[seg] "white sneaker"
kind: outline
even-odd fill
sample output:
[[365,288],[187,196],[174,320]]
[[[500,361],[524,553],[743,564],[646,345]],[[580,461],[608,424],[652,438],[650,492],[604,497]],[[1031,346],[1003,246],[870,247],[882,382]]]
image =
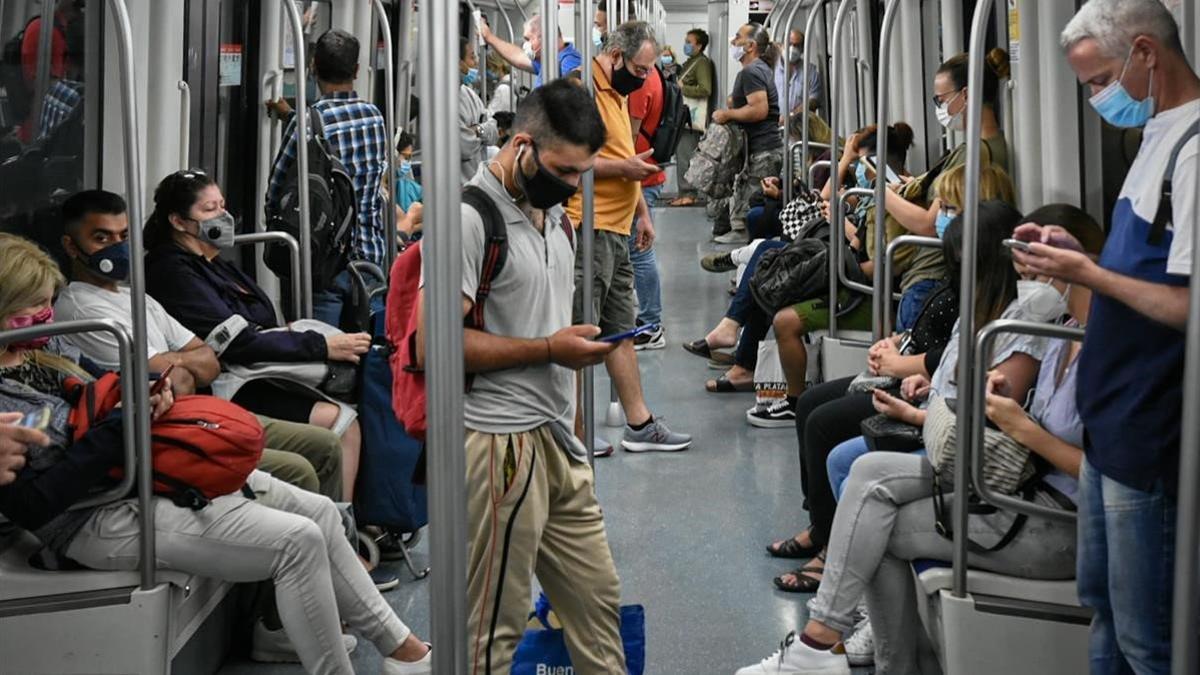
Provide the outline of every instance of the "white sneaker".
[[850,665],[858,667],[870,666],[874,664],[874,643],[872,626],[868,617],[861,620],[856,626],[850,637],[845,640],[843,644],[847,660]]
[[384,658],[382,675],[430,675],[432,672],[432,647],[426,643],[430,648],[423,658],[416,662],[405,662],[389,657]]
[[[252,635],[252,647],[250,656],[253,661],[267,663],[299,663],[300,659],[293,644],[283,628],[273,631],[267,629],[261,620],[255,622]],[[348,654],[353,653],[357,646],[357,640],[354,636],[343,634],[342,639],[343,645]]]
[[784,640],[774,654],[758,664],[739,669],[735,675],[851,675],[851,671],[845,655],[837,645],[832,650],[817,650],[803,643],[793,631]]
[[733,229],[728,232],[713,238],[716,243],[725,244],[746,244],[748,241],[748,236],[745,229]]

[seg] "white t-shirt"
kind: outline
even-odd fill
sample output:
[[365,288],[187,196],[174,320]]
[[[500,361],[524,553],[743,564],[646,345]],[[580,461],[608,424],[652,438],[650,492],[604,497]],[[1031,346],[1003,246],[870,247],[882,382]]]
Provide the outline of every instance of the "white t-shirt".
[[[113,319],[132,334],[131,289],[123,285],[113,292],[91,284],[76,281],[69,284],[61,293],[55,304],[56,319],[63,321],[87,319]],[[146,295],[148,358],[167,352],[180,351],[196,336],[167,313],[155,299]],[[66,335],[65,339],[100,366],[115,369],[119,364],[119,352],[116,340],[110,333],[95,332]]]
[[[1188,127],[1200,117],[1200,99],[1156,115],[1145,125],[1141,147],[1128,173],[1119,199],[1129,199],[1134,213],[1141,220],[1152,223],[1157,213],[1162,190],[1162,182],[1173,149]],[[1197,215],[1197,158],[1200,142],[1196,136],[1184,145],[1178,158],[1173,179],[1172,210],[1173,215],[1171,228],[1173,235],[1167,265],[1167,272],[1176,275],[1190,276],[1194,234]]]

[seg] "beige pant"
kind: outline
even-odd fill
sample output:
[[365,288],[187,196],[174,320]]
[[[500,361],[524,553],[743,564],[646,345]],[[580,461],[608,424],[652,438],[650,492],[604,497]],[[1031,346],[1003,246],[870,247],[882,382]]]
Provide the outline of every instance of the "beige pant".
[[536,574],[561,622],[576,674],[580,675],[625,673],[624,656],[619,631],[620,585],[607,541],[602,514],[594,493],[592,469],[585,463],[573,462],[555,442],[547,426],[524,433],[497,436],[468,430],[466,440],[469,539],[468,602],[470,611],[468,641],[473,675],[509,674],[514,651],[525,629],[532,604],[532,576]]

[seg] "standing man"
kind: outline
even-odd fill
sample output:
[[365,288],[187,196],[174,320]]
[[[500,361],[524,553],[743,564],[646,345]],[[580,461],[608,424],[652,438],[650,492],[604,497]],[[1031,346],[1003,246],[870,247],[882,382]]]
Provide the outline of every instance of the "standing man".
[[[660,276],[652,240],[648,243],[639,241],[638,230],[635,223],[629,235],[629,256],[634,270],[636,295],[638,300],[637,326],[656,325],[657,330],[637,336],[634,340],[635,351],[662,349],[666,347],[665,330],[662,325],[662,308]],[[663,79],[659,67],[652,67],[643,85],[627,97],[630,121],[636,152],[641,153],[652,150],[651,142],[660,124],[664,106]],[[641,208],[638,217],[650,217],[649,208],[655,206],[661,195],[666,178],[666,173],[660,170],[641,181],[641,197],[646,206],[643,216]],[[647,158],[647,163],[654,163],[653,159]]]
[[[464,403],[469,529],[468,596],[471,673],[508,674],[516,646],[524,632],[535,573],[562,622],[575,673],[594,675],[626,672],[619,623],[620,588],[584,448],[571,434],[575,411],[575,370],[601,362],[614,345],[592,339],[601,333],[598,327],[571,325],[574,241],[559,204],[574,192],[604,141],[604,126],[594,103],[585,91],[565,78],[533,90],[518,106],[511,139],[490,163],[482,164],[470,182],[490,197],[506,223],[509,258],[494,282],[483,314],[487,332],[468,328],[464,333],[465,366],[475,377]],[[482,219],[472,206],[462,205],[463,255],[462,303],[464,316],[472,310],[487,246]],[[423,360],[425,317],[422,309],[418,323],[418,360]]]
[[736,76],[727,108],[715,111],[713,121],[723,124],[733,121],[743,127],[747,137],[748,168],[738,175],[734,184],[734,194],[729,199],[728,226],[718,219],[713,234],[718,243],[744,243],[746,239],[745,221],[752,192],[759,187],[763,179],[779,175],[782,163],[781,138],[776,124],[780,110],[774,80],[774,66],[779,57],[778,48],[771,42],[769,31],[757,23],[749,23],[742,26],[730,42],[731,56],[743,66]]
[[[342,30],[329,30],[318,39],[313,52],[312,67],[321,96],[311,107],[319,111],[324,125],[324,136],[351,176],[356,200],[358,222],[352,233],[350,259],[370,262],[385,267],[387,241],[383,216],[384,200],[381,190],[381,179],[387,167],[389,140],[382,112],[374,105],[360,98],[353,86],[358,72],[359,41],[352,35]],[[340,326],[344,306],[349,302],[352,286],[349,271],[341,271],[327,289],[314,289],[314,318],[334,326]],[[288,171],[296,160],[297,148],[296,120],[294,115],[283,133],[285,141],[275,160],[266,200],[268,213],[278,208]],[[283,117],[291,110],[281,101],[268,102],[268,108]]]
[[[1013,254],[1034,273],[1089,287],[1095,292],[1087,333],[1078,361],[1078,407],[1085,429],[1085,459],[1079,475],[1077,580],[1081,602],[1093,609],[1090,652],[1092,673],[1166,674],[1170,669],[1175,529],[1185,344],[1191,265],[1197,221],[1197,125],[1200,118],[1200,80],[1188,64],[1174,18],[1159,0],[1091,0],[1080,9],[1061,35],[1068,62],[1091,93],[1090,105],[1109,123],[1118,127],[1144,127],[1142,144],[1126,178],[1112,215],[1112,228],[1098,263],[1082,253],[1079,242],[1058,227],[1021,226],[1015,236],[1032,243],[1028,254]],[[1162,203],[1167,180],[1172,186],[1169,206]]]
[[[789,43],[783,55],[776,63],[774,80],[778,95],[782,98],[784,89],[785,66],[788,74],[788,101],[780,103],[781,111],[785,109],[785,105],[791,109],[793,118],[804,116],[809,108],[808,100],[819,100],[821,93],[821,83],[819,71],[814,64],[809,64],[806,76],[802,76],[801,71],[803,63],[804,35],[802,31],[794,29],[789,32]],[[785,120],[781,112],[779,126],[784,126]]]
[[[524,44],[520,46],[504,41],[494,34],[486,22],[482,21],[478,24],[479,33],[490,47],[506,61],[514,67],[535,74],[535,87],[543,85],[541,59],[543,49],[542,26],[540,15],[535,14],[526,21],[523,27]],[[580,67],[582,57],[572,44],[565,41],[559,28],[557,35],[558,73],[563,75]]]
[[[636,153],[627,97],[642,87],[657,61],[658,51],[653,33],[647,23],[633,20],[618,27],[604,39],[604,48],[592,62],[595,101],[606,131],[604,144],[595,163],[594,204],[595,239],[593,280],[582,279],[583,258],[577,255],[574,323],[582,323],[584,282],[594,284],[594,309],[603,335],[617,335],[635,328],[634,273],[629,252],[629,237],[636,221],[636,248],[646,252],[654,243],[654,231],[647,204],[642,197],[641,182],[659,172],[658,166],[645,161],[652,152]],[[671,431],[651,414],[644,399],[633,340],[624,340],[604,361],[616,388],[627,420],[622,446],[629,452],[685,450],[691,443],[691,437]],[[582,222],[582,195],[575,193],[566,207],[574,222]]]
[[686,33],[684,51],[688,58],[680,69],[679,84],[690,112],[691,126],[683,130],[676,152],[677,166],[676,175],[679,193],[670,206],[690,206],[696,203],[695,190],[685,179],[690,162],[713,111],[716,71],[714,64],[705,53],[709,42],[709,36],[703,29],[695,28]]

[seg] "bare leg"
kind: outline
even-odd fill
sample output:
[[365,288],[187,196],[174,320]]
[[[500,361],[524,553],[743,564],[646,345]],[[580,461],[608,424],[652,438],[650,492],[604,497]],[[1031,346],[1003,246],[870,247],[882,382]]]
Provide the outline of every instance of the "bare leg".
[[606,357],[605,362],[609,374],[616,386],[619,398],[625,413],[627,422],[631,425],[639,425],[649,420],[651,414],[645,404],[636,355],[632,340],[624,340],[620,346]]
[[787,307],[778,311],[775,315],[773,323],[781,362],[788,384],[787,396],[796,397],[802,394],[806,386],[807,364],[807,350],[802,337],[807,333],[804,319],[791,308]]
[[738,333],[740,326],[737,322],[727,317],[723,317],[716,327],[708,333],[705,339],[711,349],[734,347],[737,343]]
[[[347,502],[353,502],[354,489],[361,452],[361,430],[357,420],[350,424],[340,439],[342,450],[342,476],[343,488],[342,499]],[[315,403],[312,409],[309,422],[316,426],[329,429],[333,428],[341,410],[335,405],[324,401]]]
[[430,650],[428,646],[417,638],[414,634],[410,634],[403,643],[392,652],[389,656],[394,659],[405,662],[416,662],[423,658]]

